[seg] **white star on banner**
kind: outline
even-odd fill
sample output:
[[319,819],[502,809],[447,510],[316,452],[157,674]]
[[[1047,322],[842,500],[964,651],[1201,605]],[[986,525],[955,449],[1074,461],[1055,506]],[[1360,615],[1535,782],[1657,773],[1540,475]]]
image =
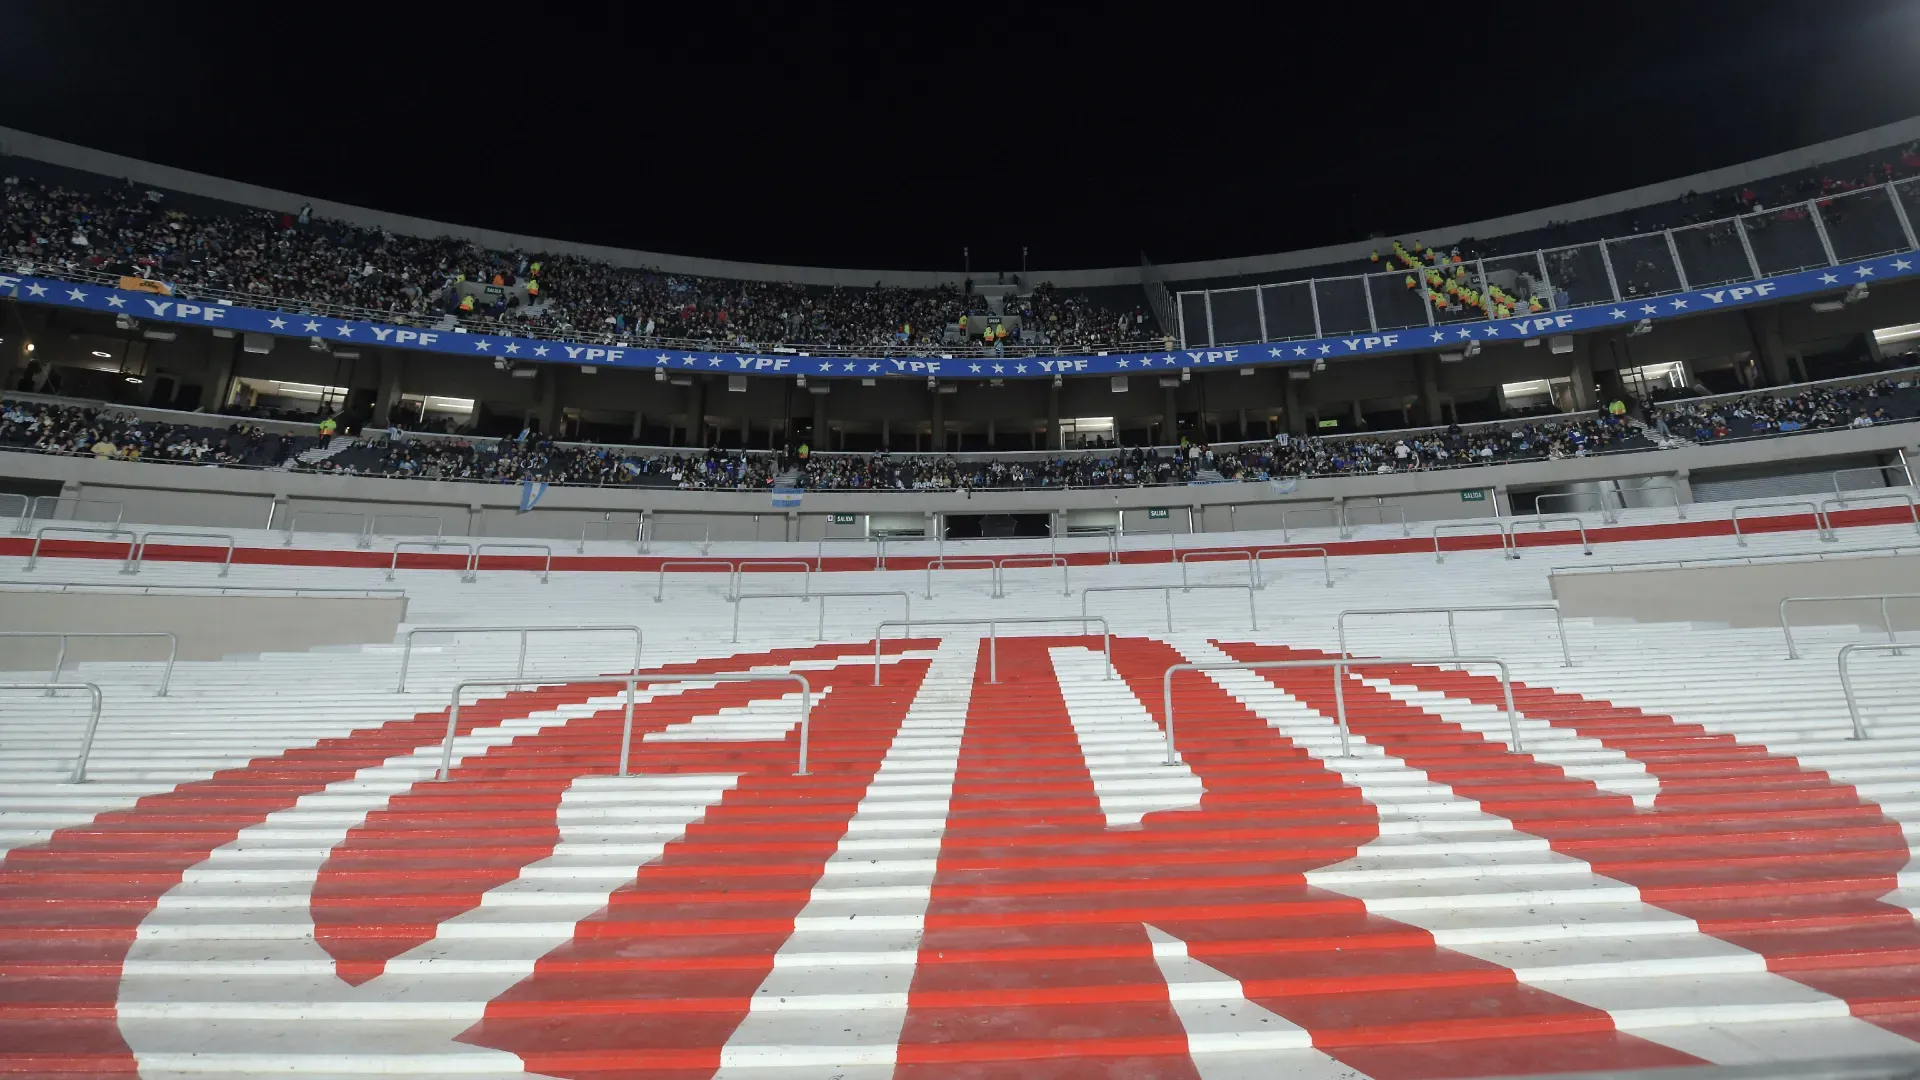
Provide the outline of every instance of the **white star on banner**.
[[710,366],[716,368],[721,366],[724,358],[717,356],[711,356],[706,359]]
[[975,363],[970,365],[970,372],[976,374],[981,373],[982,369],[980,364]]
[[1499,328],[1496,326],[1489,325],[1484,328],[1484,332],[1486,336],[1491,337],[1497,336],[1499,332]]
[[341,324],[336,327],[337,333],[344,337],[350,337],[353,332],[353,328],[345,324]]
[[994,374],[1003,374],[1005,369],[1003,365],[995,364],[991,367]]
[[1830,272],[1823,272],[1819,278],[1820,282],[1824,284],[1837,284],[1839,278]]
[[1128,368],[1130,363],[1128,359],[1122,358],[1117,361],[1117,366],[1122,369]]
[[1907,260],[1895,260],[1892,264],[1892,268],[1897,271],[1906,271],[1911,269],[1911,263]]
[[1865,278],[1873,275],[1874,271],[1872,267],[1868,266],[1861,266],[1856,268],[1855,273],[1860,277]]
[[477,351],[487,351],[489,347],[489,343],[483,340],[477,340],[473,343]]
[[657,365],[664,364],[671,359],[669,355],[664,353],[662,354],[657,354],[656,359]]
[[1175,358],[1170,355],[1164,355],[1161,359],[1165,365],[1170,366],[1175,363]]
[[517,354],[519,351],[519,346],[515,343],[510,342],[505,345],[505,351],[509,354]]
[[1463,328],[1457,331],[1457,336],[1461,339],[1470,339],[1472,336],[1472,332],[1470,328]]
[[1307,349],[1303,346],[1296,346],[1294,352],[1296,356],[1307,356]]
[[1676,298],[1671,303],[1674,310],[1683,310],[1687,308],[1689,304],[1685,300]]
[[302,325],[304,330],[310,333],[318,331],[320,327],[319,321],[311,320]]
[[1441,331],[1436,331],[1432,333],[1431,338],[1433,342],[1439,342],[1445,340],[1445,334]]
[[1270,348],[1269,351],[1270,357],[1278,358],[1283,355],[1282,350],[1278,348]]
[[1641,311],[1643,314],[1650,315],[1658,313],[1658,309],[1654,306],[1650,304],[1641,305]]
[[690,367],[695,365],[696,359],[691,355],[683,355],[681,358],[682,365]]
[[1616,307],[1609,312],[1610,316],[1615,319],[1623,319],[1627,317],[1627,312]]
[[107,303],[114,308],[124,308],[126,300],[117,294],[110,294],[106,299]]
[[1319,351],[1321,355],[1327,355],[1330,351],[1330,346],[1326,344],[1321,344],[1319,347]]
[[67,294],[70,299],[77,301],[84,301],[86,298],[86,294],[77,288],[72,288]]
[[1015,365],[1016,373],[1023,374],[1027,373],[1027,365],[1020,363]]
[[275,317],[268,320],[268,325],[274,329],[284,329],[286,325],[286,319]]
[[[880,369],[880,364],[876,362],[867,364],[868,373],[878,373]],[[847,369],[852,370],[853,366],[850,362]]]
[[28,284],[29,295],[37,297],[46,295],[47,290],[45,287],[35,284]]
[[534,355],[537,357],[545,357],[548,352],[548,347],[544,346],[537,346],[534,351]]

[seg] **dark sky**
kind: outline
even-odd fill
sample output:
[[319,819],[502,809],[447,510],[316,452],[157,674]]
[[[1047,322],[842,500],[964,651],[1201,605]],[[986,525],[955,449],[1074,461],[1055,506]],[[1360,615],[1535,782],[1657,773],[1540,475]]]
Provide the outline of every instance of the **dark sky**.
[[1700,0],[1582,5],[1594,14],[1524,16],[1530,3],[1288,3],[1238,10],[1183,4],[1086,6],[1056,15],[1025,5],[810,7],[758,14],[751,6],[631,4],[604,15],[562,14],[563,5],[196,5],[0,1],[0,124],[138,157],[344,202],[532,234],[685,254],[841,266],[956,270],[967,246],[976,272],[1017,268],[1024,245],[1036,270],[1255,254],[1477,220],[1723,166],[1920,113],[1920,2],[1730,3]]

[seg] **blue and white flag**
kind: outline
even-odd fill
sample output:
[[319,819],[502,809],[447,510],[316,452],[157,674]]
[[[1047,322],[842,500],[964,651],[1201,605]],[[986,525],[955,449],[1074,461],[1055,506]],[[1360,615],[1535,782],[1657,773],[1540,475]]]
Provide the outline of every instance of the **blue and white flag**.
[[523,481],[521,496],[518,512],[523,514],[531,511],[547,490],[548,484],[544,482],[537,482],[529,478]]
[[772,507],[778,509],[795,509],[801,506],[803,491],[798,488],[773,488],[771,497]]
[[1269,480],[1270,489],[1276,494],[1285,495],[1294,493],[1297,489],[1299,481],[1298,477],[1286,477]]

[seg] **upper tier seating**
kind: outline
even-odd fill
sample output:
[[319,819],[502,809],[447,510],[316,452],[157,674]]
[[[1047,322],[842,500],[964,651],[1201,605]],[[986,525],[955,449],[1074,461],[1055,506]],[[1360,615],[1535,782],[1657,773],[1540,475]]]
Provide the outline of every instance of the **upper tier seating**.
[[[79,662],[68,673],[108,692],[86,784],[63,784],[78,727],[75,698],[0,691],[0,1073],[171,1078],[289,1072],[488,1079],[528,1074],[882,1078],[896,1075],[1296,1076],[1384,1080],[1769,1062],[1791,1075],[1851,1058],[1920,1056],[1920,674],[1911,655],[1863,661],[1854,675],[1869,700],[1872,740],[1851,740],[1831,658],[1856,627],[1809,628],[1786,663],[1777,631],[1568,619],[1569,667],[1537,614],[1462,617],[1462,653],[1508,659],[1521,740],[1516,746],[1486,668],[1373,666],[1345,677],[1352,755],[1343,757],[1327,670],[1183,675],[1174,686],[1176,764],[1166,764],[1162,673],[1177,661],[1329,656],[1333,613],[1415,597],[1423,605],[1538,601],[1571,547],[1348,555],[1338,548],[1334,587],[1289,567],[1260,594],[1261,626],[1206,591],[1169,596],[1177,629],[1125,593],[1085,598],[1113,622],[1115,679],[1077,627],[1000,627],[997,666],[975,628],[930,623],[886,640],[875,687],[873,631],[896,598],[844,597],[827,613],[824,641],[812,640],[815,599],[754,615],[732,646],[723,574],[679,574],[660,605],[649,574],[402,569],[412,625],[638,622],[648,672],[800,672],[812,683],[809,776],[794,776],[798,695],[783,684],[658,684],[635,708],[634,777],[612,776],[631,659],[617,635],[535,637],[528,670],[553,682],[526,691],[469,692],[453,747],[452,779],[434,783],[455,682],[511,675],[512,636],[447,637],[417,647],[405,694],[391,645],[181,663],[163,699],[153,663]],[[1060,596],[1054,570],[1013,570],[1011,596],[991,599],[980,571],[945,572],[920,604],[921,572],[824,572],[812,588],[914,590],[916,618],[1077,614],[1083,596]],[[1809,532],[1623,540],[1595,534],[1612,561],[1804,550]],[[232,583],[364,586],[384,575],[365,566],[313,565],[312,551],[234,568]],[[1439,619],[1373,621],[1350,631],[1365,655],[1443,653]],[[1074,587],[1176,580],[1166,561],[1075,567]],[[115,560],[52,558],[34,576],[123,586]],[[1909,525],[1846,528],[1846,548],[1913,541]],[[142,580],[212,584],[211,567],[158,560]],[[1629,511],[1634,536],[1658,535],[1672,512]],[[1231,582],[1235,563],[1198,564],[1196,582]],[[768,589],[798,589],[797,574],[768,574]]]

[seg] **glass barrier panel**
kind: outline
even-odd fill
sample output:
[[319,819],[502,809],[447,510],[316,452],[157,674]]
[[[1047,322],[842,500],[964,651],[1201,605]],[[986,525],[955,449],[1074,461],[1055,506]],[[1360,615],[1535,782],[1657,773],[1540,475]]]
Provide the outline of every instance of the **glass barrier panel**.
[[1672,229],[1674,245],[1680,256],[1689,287],[1699,289],[1750,280],[1754,277],[1737,229],[1731,219]]
[[1543,253],[1547,264],[1549,285],[1553,291],[1555,310],[1615,302],[1599,243],[1549,250]]
[[1816,228],[1805,203],[1747,215],[1743,220],[1756,259],[1764,276],[1774,276],[1827,266],[1828,262]]
[[1846,193],[1819,201],[1817,205],[1836,258],[1840,262],[1859,261],[1908,250],[1908,245],[1886,187],[1874,187]]
[[1325,336],[1371,331],[1363,277],[1318,279],[1316,285],[1322,333]]
[[1920,177],[1894,183],[1894,188],[1901,206],[1905,211],[1909,223],[1913,225],[1916,231],[1920,233]]
[[1551,300],[1546,283],[1541,277],[1539,261],[1536,252],[1530,252],[1482,259],[1492,318],[1512,317],[1531,312],[1533,301],[1537,300],[1541,310],[1548,310]]
[[1263,286],[1259,292],[1266,315],[1269,340],[1286,340],[1315,337],[1315,330],[1312,291],[1307,282],[1297,282]]
[[1370,275],[1365,279],[1372,296],[1377,327],[1383,331],[1427,326],[1426,299],[1421,287],[1420,271],[1408,270]]
[[1622,299],[1661,295],[1680,291],[1679,277],[1663,234],[1655,233],[1603,241],[1613,265]]
[[1262,341],[1257,293],[1252,287],[1239,289],[1215,290],[1211,292],[1212,307],[1213,345],[1235,345]]
[[1177,297],[1183,344],[1189,347],[1197,347],[1211,344],[1206,318],[1206,296],[1204,292],[1180,292]]
[[1486,281],[1481,277],[1479,263],[1475,261],[1464,261],[1457,264],[1450,263],[1436,268],[1440,273],[1441,283],[1437,290],[1443,302],[1435,307],[1436,321],[1440,323],[1482,322],[1487,316],[1471,297],[1486,295]]

